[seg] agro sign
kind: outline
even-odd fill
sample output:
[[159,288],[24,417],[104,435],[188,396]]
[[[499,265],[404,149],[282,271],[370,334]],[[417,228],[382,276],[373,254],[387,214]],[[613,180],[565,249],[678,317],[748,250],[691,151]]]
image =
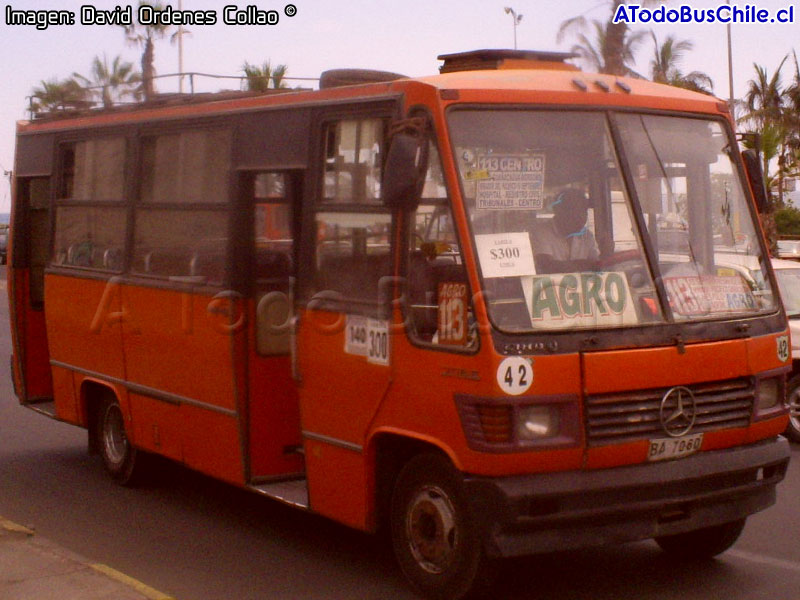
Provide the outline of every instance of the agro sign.
[[478,157],[477,168],[486,177],[478,179],[476,194],[476,209],[481,210],[537,210],[543,208],[543,199],[545,164],[545,154],[528,154],[524,155],[488,155]]
[[533,327],[552,328],[575,328],[636,324],[638,320],[625,274],[620,272],[588,272],[546,275],[522,278],[523,288]]

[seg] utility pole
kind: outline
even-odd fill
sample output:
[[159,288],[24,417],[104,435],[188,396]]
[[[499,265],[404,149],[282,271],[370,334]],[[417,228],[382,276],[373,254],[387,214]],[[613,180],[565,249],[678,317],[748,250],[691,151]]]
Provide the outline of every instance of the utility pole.
[[510,14],[512,16],[513,22],[514,48],[516,51],[517,47],[517,26],[524,16],[521,14],[517,14],[513,8],[509,7],[505,7],[504,10],[506,14]]
[[[179,25],[177,34],[178,42],[178,55],[179,63],[178,67],[179,73],[179,91],[182,95],[184,91],[184,79],[183,74],[184,70],[183,65],[183,37],[184,33],[183,26]],[[182,0],[178,0],[178,10],[182,11]]]
[[[731,116],[735,118],[734,105],[735,103],[733,81],[732,54],[731,25],[729,21],[727,27],[727,42],[728,64],[729,90],[729,107]],[[727,3],[730,7],[731,1],[727,0]]]

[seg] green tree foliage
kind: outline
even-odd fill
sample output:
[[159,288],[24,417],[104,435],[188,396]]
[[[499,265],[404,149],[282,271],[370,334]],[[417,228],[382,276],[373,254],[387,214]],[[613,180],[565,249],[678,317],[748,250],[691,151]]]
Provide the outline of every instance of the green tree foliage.
[[778,235],[783,236],[800,236],[800,210],[792,206],[786,206],[775,211],[774,216]]
[[[624,0],[607,0],[606,4],[610,9],[608,20],[587,19],[583,14],[562,22],[557,37],[559,43],[567,36],[573,36],[577,41],[570,50],[577,53],[588,69],[604,73],[619,75],[637,75],[632,68],[635,50],[647,34],[643,31],[633,32],[623,20],[618,23],[613,22],[614,15],[620,6],[629,3]],[[641,6],[655,5],[659,0],[642,0],[634,3]]]
[[271,89],[287,88],[287,84],[283,81],[288,70],[288,66],[284,64],[278,65],[273,69],[269,60],[260,66],[253,65],[246,61],[242,67],[245,77],[243,81],[243,87],[247,90],[261,92]]
[[678,65],[682,60],[687,52],[692,51],[693,43],[688,40],[678,40],[673,35],[668,36],[660,45],[655,33],[650,31],[654,45],[654,56],[651,62],[651,76],[653,81],[712,95],[713,83],[710,77],[703,72],[695,71],[685,74],[679,70]]
[[72,74],[74,78],[92,90],[93,95],[97,96],[105,108],[111,107],[115,103],[127,96],[137,97],[140,90],[136,89],[142,79],[141,74],[134,71],[132,63],[122,61],[120,56],[115,57],[110,65],[105,53],[102,58],[95,57],[92,63],[90,77],[86,77],[77,73]]
[[73,77],[59,81],[58,79],[42,80],[39,85],[33,89],[30,108],[34,115],[84,108],[90,103],[87,92]]

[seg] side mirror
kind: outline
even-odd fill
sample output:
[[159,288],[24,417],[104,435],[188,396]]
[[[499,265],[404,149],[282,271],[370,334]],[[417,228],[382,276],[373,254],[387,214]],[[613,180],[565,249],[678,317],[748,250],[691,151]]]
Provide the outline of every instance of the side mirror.
[[422,187],[427,169],[428,155],[428,141],[426,135],[415,135],[405,132],[399,132],[392,136],[383,172],[381,187],[383,203],[391,209],[414,210],[418,205]]
[[755,149],[747,149],[742,152],[742,158],[744,163],[746,174],[753,192],[758,212],[763,213],[768,209],[768,198],[766,188],[764,174],[761,165],[759,154]]

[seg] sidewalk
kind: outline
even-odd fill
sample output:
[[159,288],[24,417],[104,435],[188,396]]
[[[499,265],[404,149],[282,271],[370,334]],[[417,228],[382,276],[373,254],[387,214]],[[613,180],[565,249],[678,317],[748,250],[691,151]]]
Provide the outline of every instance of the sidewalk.
[[90,562],[85,559],[38,536],[31,530],[6,520],[0,517],[0,600],[175,600],[169,596],[147,586],[105,565]]

